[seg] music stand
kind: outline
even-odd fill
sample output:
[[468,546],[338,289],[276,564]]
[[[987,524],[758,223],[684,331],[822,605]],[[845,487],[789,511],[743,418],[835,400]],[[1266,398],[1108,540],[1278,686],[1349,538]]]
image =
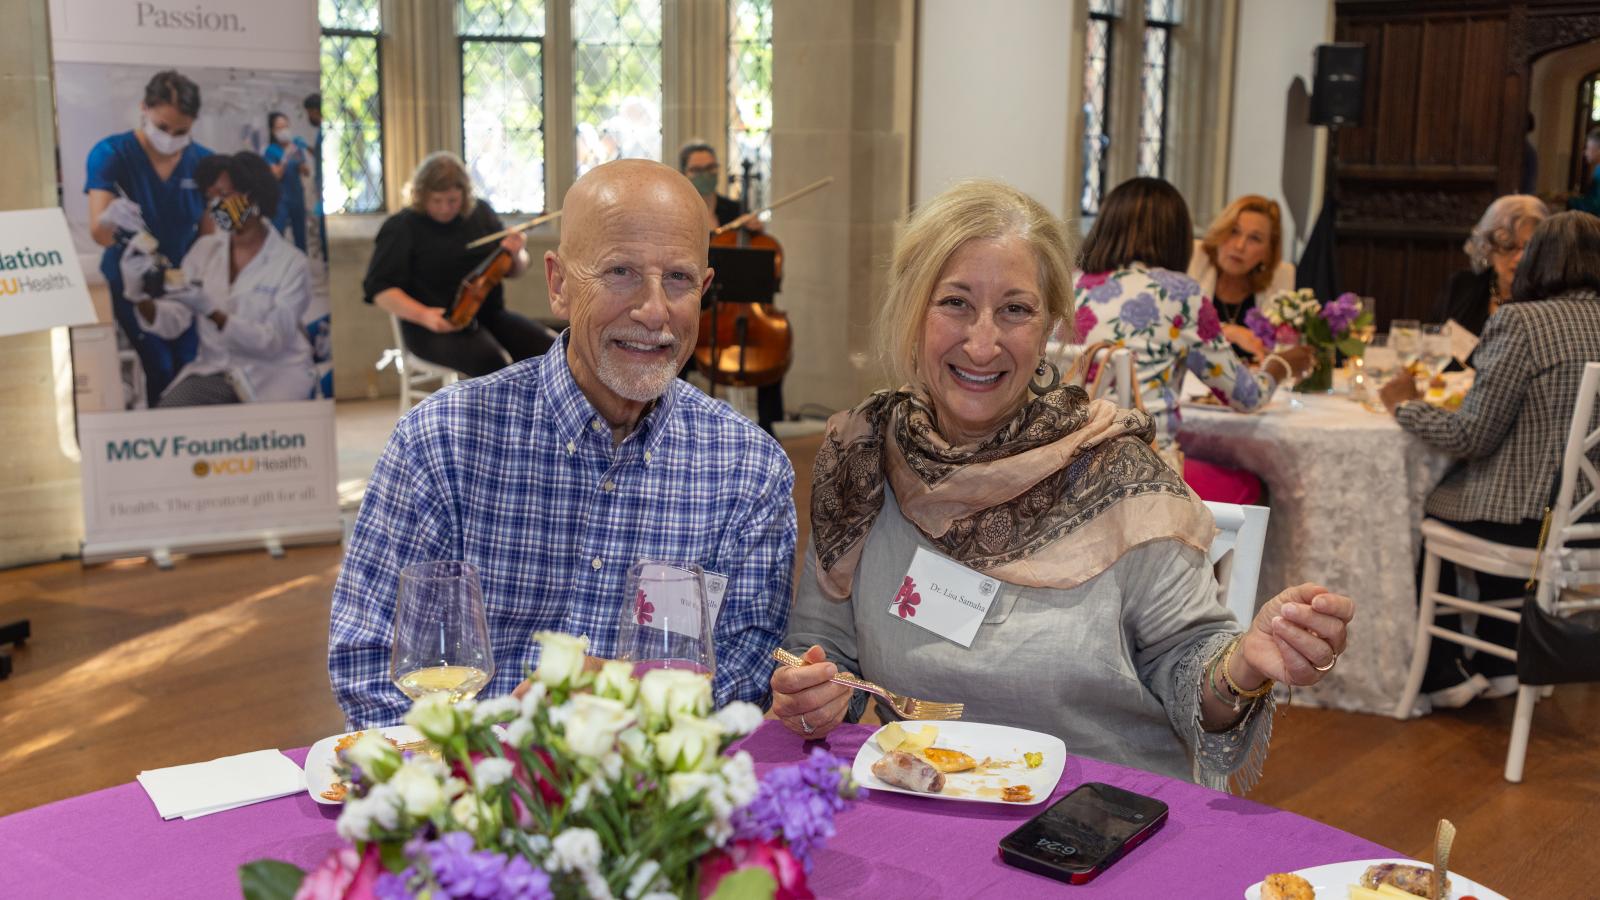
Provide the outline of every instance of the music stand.
[[[702,299],[702,309],[709,307],[711,314],[710,355],[712,371],[706,373],[709,386],[709,395],[715,397],[716,381],[715,374],[720,358],[717,340],[719,308],[723,302],[746,302],[771,303],[777,290],[775,250],[770,249],[711,246],[709,250],[709,262],[714,272],[712,282]],[[745,346],[742,332],[739,337],[740,347]],[[744,323],[742,319],[737,323],[742,327]]]

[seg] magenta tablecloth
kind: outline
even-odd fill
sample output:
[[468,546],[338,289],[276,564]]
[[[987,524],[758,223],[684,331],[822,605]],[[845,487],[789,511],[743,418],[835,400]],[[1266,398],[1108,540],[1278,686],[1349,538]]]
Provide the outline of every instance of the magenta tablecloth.
[[[1268,873],[1351,859],[1398,856],[1389,849],[1297,815],[1165,777],[1073,756],[1052,800],[1084,781],[1102,781],[1157,798],[1170,805],[1170,820],[1161,831],[1089,885],[1071,887],[1001,864],[995,849],[1001,837],[1044,808],[962,803],[879,792],[851,808],[838,822],[838,833],[817,857],[810,884],[819,897],[920,898],[1031,897],[1050,892],[1110,898],[1240,898],[1244,889]],[[258,858],[276,858],[311,868],[339,843],[334,831],[336,808],[320,806],[302,794],[189,821],[162,822],[142,788],[132,783],[0,818],[0,896],[16,898],[127,897],[214,898],[238,896],[237,866]],[[760,770],[800,760],[808,750],[799,738],[770,720],[744,743]],[[849,725],[832,734],[825,744],[842,759],[851,760],[872,729]],[[286,753],[303,764],[304,749]]]

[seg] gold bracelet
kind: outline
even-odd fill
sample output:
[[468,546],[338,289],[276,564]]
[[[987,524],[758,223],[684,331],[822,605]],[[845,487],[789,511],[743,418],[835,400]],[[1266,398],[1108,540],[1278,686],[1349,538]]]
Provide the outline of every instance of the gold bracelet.
[[1276,683],[1271,679],[1267,679],[1258,688],[1248,691],[1240,688],[1231,676],[1229,669],[1229,664],[1237,648],[1242,641],[1242,633],[1232,641],[1226,650],[1221,664],[1222,674],[1229,689],[1243,699],[1254,700],[1270,693]]

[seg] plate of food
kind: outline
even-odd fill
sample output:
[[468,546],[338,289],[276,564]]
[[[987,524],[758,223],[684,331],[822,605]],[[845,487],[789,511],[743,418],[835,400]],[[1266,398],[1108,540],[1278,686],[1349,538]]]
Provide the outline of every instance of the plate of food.
[[1054,736],[1007,726],[961,721],[920,722],[908,721],[888,723],[871,736],[855,757],[852,773],[858,783],[871,789],[970,802],[1033,805],[1044,802],[1056,788],[1065,769],[1066,745]]
[[[1244,893],[1246,900],[1348,900],[1414,900],[1430,896],[1434,867],[1414,860],[1396,858],[1347,861],[1302,869],[1289,873],[1275,873],[1246,889]],[[1440,896],[1451,900],[1507,900],[1503,895],[1451,870],[1446,877],[1446,891]]]
[[403,725],[343,733],[319,740],[308,750],[304,767],[308,792],[314,801],[324,805],[341,805],[349,786],[334,770],[338,752],[354,744],[363,734],[372,733],[380,735],[397,745],[415,742],[423,738],[415,728]]

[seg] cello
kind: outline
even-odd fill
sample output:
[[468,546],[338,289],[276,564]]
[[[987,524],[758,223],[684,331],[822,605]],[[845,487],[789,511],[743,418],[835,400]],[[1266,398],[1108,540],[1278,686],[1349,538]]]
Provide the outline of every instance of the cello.
[[[787,314],[772,305],[769,297],[722,297],[718,292],[702,312],[694,359],[697,367],[708,377],[714,395],[716,385],[743,387],[763,387],[780,383],[793,359],[793,338]],[[771,234],[751,232],[742,226],[770,211],[830,184],[833,178],[828,176],[758,210],[749,211],[712,231],[710,246],[772,251],[774,285],[782,282],[783,246]],[[746,161],[744,197],[748,197],[749,165]]]

